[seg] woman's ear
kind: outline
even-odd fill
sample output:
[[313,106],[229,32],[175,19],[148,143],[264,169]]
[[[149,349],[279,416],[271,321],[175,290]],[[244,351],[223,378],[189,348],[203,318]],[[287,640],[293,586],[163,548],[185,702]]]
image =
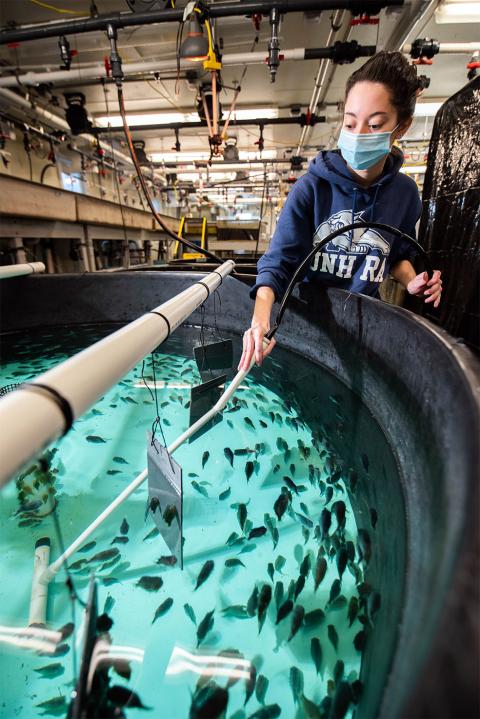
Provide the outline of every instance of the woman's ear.
[[395,139],[398,140],[406,133],[412,124],[413,120],[413,117],[409,117],[407,120],[403,121],[397,131],[398,133]]

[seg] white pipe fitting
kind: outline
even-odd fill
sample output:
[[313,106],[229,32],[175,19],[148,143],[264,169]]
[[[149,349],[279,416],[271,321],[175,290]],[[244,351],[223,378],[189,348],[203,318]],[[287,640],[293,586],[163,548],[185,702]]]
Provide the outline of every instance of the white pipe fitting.
[[45,271],[45,266],[43,262],[33,262],[31,263],[1,266],[0,269],[0,279],[3,279],[43,272]]
[[50,540],[45,537],[38,540],[35,545],[34,566],[29,617],[29,625],[44,626],[46,622],[46,610],[48,594],[48,586],[43,580],[43,576],[49,564],[50,552]]

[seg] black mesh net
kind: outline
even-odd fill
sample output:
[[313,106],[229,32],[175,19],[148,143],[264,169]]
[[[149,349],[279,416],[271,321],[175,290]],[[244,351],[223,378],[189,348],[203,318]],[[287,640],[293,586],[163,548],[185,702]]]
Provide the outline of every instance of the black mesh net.
[[422,304],[421,313],[438,323],[454,336],[462,338],[473,349],[480,352],[480,297],[479,293],[480,243],[480,75],[471,81],[445,103],[436,115],[429,151],[428,162],[423,191],[423,210],[419,233],[434,268],[442,270],[443,294],[440,307],[434,311],[431,305]]

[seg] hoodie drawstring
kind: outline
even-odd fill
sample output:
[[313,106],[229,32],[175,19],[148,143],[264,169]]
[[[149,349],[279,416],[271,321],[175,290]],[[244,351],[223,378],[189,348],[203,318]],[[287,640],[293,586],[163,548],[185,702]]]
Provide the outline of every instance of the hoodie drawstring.
[[[373,200],[369,207],[368,220],[373,221],[374,210],[378,194],[380,188],[380,184],[377,184],[374,195]],[[351,220],[351,224],[355,223],[355,218],[356,198],[357,188],[353,187],[353,198]],[[350,232],[350,250],[352,245],[353,239],[353,228]],[[367,218],[364,219],[367,221]]]
[[[354,222],[355,209],[356,199],[356,193],[357,191],[355,187],[353,189],[353,200],[352,209],[351,224],[355,223]],[[350,232],[350,250],[353,240],[353,229],[351,229]]]
[[379,189],[380,189],[380,184],[378,184],[376,188],[372,204],[371,203],[370,209],[369,220],[373,222],[373,215]]

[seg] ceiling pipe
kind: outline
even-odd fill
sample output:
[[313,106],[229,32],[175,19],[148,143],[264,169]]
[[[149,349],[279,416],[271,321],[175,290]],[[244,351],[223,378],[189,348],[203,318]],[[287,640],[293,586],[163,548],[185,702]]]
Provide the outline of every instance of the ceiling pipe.
[[[0,77],[0,87],[18,87],[19,84],[28,86],[60,82],[71,84],[75,84],[79,81],[87,79],[108,79],[104,62],[91,67],[68,70],[62,70],[39,72],[30,72],[19,75],[12,75]],[[125,76],[142,73],[149,74],[157,74],[176,70],[177,65],[176,58],[164,61],[142,61],[123,64],[122,68]],[[300,61],[324,58],[333,58],[340,51],[333,47],[328,47],[321,48],[295,48],[282,51],[283,61]],[[267,57],[265,50],[246,54],[242,53],[233,53],[222,56],[222,65],[227,66],[259,64],[265,64]],[[366,46],[356,45],[351,47],[350,51],[359,57],[371,56],[375,51],[375,46]],[[182,69],[192,69],[192,62],[182,59],[180,65]]]
[[[184,8],[148,11],[135,13],[128,12],[100,15],[72,20],[26,25],[0,31],[0,45],[27,41],[64,35],[81,34],[100,30],[105,31],[109,25],[114,29],[161,23],[178,22],[183,21]],[[346,9],[355,14],[363,13],[371,5],[370,14],[376,14],[384,7],[404,4],[404,0],[384,0],[380,1],[366,0],[261,0],[254,1],[242,0],[242,3],[220,2],[209,5],[208,10],[210,19],[239,16],[249,16],[260,13],[267,16],[273,8],[282,14],[294,12],[319,11]]]
[[[242,119],[230,122],[230,131],[233,132],[236,127],[249,126],[288,125],[298,125],[302,126],[307,124],[307,115],[303,114],[297,117],[248,119]],[[130,132],[143,132],[155,130],[186,130],[190,129],[207,128],[206,121],[193,121],[191,122],[183,122],[163,124],[159,123],[154,123],[143,125],[130,125]],[[122,133],[124,129],[120,127],[110,128],[99,127],[94,130],[97,135],[113,132]],[[313,125],[319,123],[323,123],[327,121],[327,116],[312,115],[308,120]]]
[[[41,121],[54,128],[62,131],[71,136],[71,130],[66,120],[38,105],[33,104],[22,96],[9,90],[4,88],[0,88],[0,101],[3,99],[9,103],[9,110],[12,104],[20,109],[29,113],[34,113]],[[111,147],[110,143],[100,140],[99,143],[101,148],[109,155],[114,155],[115,159],[124,164],[131,166],[133,165],[131,158],[123,152]],[[79,136],[94,142],[98,141],[90,134],[83,134]],[[164,176],[157,173],[154,176],[163,184],[167,184]]]
[[276,167],[283,165],[291,167],[290,159],[278,159],[260,160],[247,160],[227,163],[222,161],[216,162],[211,165],[200,165],[190,161],[184,162],[181,161],[161,163],[157,162],[152,163],[153,167],[162,167],[168,173],[177,171],[181,174],[192,174],[196,172],[200,173],[202,171],[210,173],[221,172],[229,172],[243,170],[259,170],[268,165],[273,165]]
[[[480,41],[478,42],[448,43],[439,42],[438,52],[442,54],[465,54],[469,55],[478,50],[480,50]],[[412,44],[406,43],[402,48],[402,52],[409,55],[412,49]]]
[[[330,59],[322,59],[319,65],[315,79],[313,93],[309,105],[309,112],[313,114],[325,97],[333,75],[335,65],[332,65]],[[333,18],[327,41],[327,46],[332,46],[334,39],[340,37],[336,34],[341,31],[345,18],[347,15],[345,11],[338,11]],[[306,142],[311,130],[305,126],[302,130],[298,145],[296,151],[297,156],[301,153],[303,147]],[[345,33],[344,30],[342,40],[346,40],[350,31],[350,25]],[[330,75],[327,80],[327,77],[330,70]]]

